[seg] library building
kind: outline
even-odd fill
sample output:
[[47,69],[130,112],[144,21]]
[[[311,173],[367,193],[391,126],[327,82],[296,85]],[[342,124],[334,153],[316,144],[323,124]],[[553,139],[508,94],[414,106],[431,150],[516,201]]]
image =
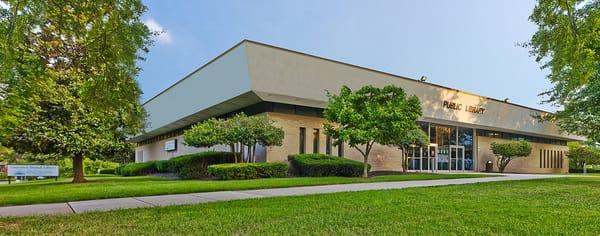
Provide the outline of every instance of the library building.
[[[581,140],[585,138],[560,132],[557,126],[550,122],[540,122],[535,117],[548,113],[544,111],[512,103],[508,99],[500,100],[430,83],[425,78],[413,79],[252,41],[244,40],[191,73],[143,104],[148,114],[146,131],[134,137],[130,141],[137,143],[136,162],[168,159],[176,156],[202,151],[206,149],[186,146],[183,141],[183,131],[196,123],[212,117],[227,117],[240,112],[250,115],[265,115],[285,131],[283,146],[257,147],[257,161],[270,162],[287,162],[287,155],[301,153],[324,153],[362,161],[362,154],[347,145],[334,146],[332,141],[323,130],[324,119],[322,113],[327,104],[326,91],[338,92],[343,85],[356,89],[366,85],[381,87],[392,84],[403,88],[408,94],[417,96],[421,102],[423,114],[418,123],[429,136],[430,145],[426,147],[415,147],[409,151],[409,171],[437,172],[475,172],[484,171],[486,162],[492,161],[497,172],[495,157],[490,149],[490,143],[511,140],[528,140],[533,147],[530,156],[514,159],[504,171],[518,173],[568,173],[567,142]],[[397,147],[375,146],[369,155],[373,171],[402,171],[402,153]],[[229,150],[228,147],[210,147],[217,150]]]

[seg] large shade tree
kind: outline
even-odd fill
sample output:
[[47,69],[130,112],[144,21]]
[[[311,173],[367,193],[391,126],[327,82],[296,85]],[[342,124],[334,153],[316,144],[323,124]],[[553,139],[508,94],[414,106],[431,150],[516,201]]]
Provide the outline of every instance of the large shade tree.
[[344,85],[337,96],[328,92],[329,102],[324,112],[324,116],[328,122],[325,126],[326,133],[332,136],[336,141],[337,146],[343,141],[362,154],[364,162],[363,177],[368,177],[368,160],[373,146],[377,143],[384,145],[401,145],[400,141],[405,139],[401,137],[420,129],[416,121],[422,114],[420,102],[416,96],[408,96],[402,88],[391,85],[380,88],[369,86],[365,86],[355,91]]
[[116,158],[131,155],[132,144],[126,142],[126,137],[139,132],[144,124],[144,112],[139,102],[141,92],[135,79],[140,69],[135,65],[149,45],[152,32],[139,20],[146,8],[139,0],[114,0],[104,1],[86,0],[74,1],[52,0],[1,0],[7,8],[0,9],[0,142],[20,153],[49,154],[71,157],[73,161],[73,182],[85,182],[83,174],[83,158]]
[[547,77],[553,85],[551,89],[543,93],[547,103],[553,104],[559,107],[559,112],[541,118],[547,120],[557,120],[560,128],[568,132],[585,136],[596,141],[600,141],[600,0],[539,0],[529,19],[537,25],[538,29],[529,42],[525,44],[530,50],[531,55],[540,63],[542,68],[549,72]]

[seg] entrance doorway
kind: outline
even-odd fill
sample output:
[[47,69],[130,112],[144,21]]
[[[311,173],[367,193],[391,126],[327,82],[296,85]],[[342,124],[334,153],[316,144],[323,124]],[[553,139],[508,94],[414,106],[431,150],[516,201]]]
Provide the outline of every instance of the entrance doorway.
[[408,152],[409,158],[409,164],[408,169],[418,171],[432,171],[432,172],[436,170],[437,144],[432,144],[427,147],[414,147]]
[[465,147],[463,146],[454,145],[450,145],[450,170],[455,171],[464,171],[465,163],[464,155],[465,149]]

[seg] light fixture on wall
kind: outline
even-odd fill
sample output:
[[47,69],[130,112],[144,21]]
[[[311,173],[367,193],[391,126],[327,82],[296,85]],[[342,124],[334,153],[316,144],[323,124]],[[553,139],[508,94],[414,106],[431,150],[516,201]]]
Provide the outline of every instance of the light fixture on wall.
[[504,102],[509,103],[510,101],[510,99],[509,98],[506,98],[505,97]]
[[426,76],[421,76],[420,79],[420,81],[424,82],[429,78]]

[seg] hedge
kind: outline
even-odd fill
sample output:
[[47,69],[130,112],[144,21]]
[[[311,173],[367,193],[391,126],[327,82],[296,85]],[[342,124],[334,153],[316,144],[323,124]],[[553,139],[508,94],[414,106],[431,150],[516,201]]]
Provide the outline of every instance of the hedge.
[[98,174],[115,174],[116,172],[116,170],[114,169],[98,169]]
[[210,165],[208,168],[208,173],[212,176],[218,179],[226,180],[237,179],[248,179],[269,178],[273,178],[286,177],[288,170],[288,165],[285,163],[236,163],[232,164],[224,164]]
[[174,173],[183,179],[198,179],[205,178],[209,177],[208,170],[208,166],[215,164],[230,163],[235,163],[234,154],[230,152],[222,152],[208,151],[199,153],[179,156],[169,160],[169,172]]
[[[581,168],[570,168],[569,171],[569,173],[583,173],[583,169]],[[600,169],[591,168],[587,168],[586,174],[587,173],[600,173]]]
[[[292,171],[295,175],[316,177],[321,176],[336,176],[357,177],[362,175],[364,166],[362,162],[360,162],[344,158],[325,154],[298,154],[288,156],[288,159],[292,168]],[[368,164],[368,171],[372,167]]]
[[152,174],[157,172],[155,165],[155,161],[148,161],[150,162],[136,163],[131,163],[120,166],[116,169],[116,173],[123,176],[135,176]]

